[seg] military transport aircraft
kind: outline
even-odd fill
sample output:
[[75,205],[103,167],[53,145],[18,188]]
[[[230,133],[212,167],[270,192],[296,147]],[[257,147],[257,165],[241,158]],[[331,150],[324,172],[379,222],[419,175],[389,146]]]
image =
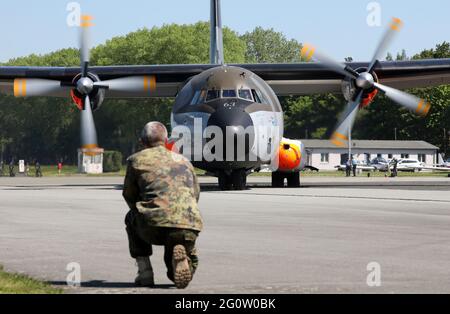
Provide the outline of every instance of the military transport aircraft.
[[163,65],[90,67],[88,31],[92,23],[92,17],[84,15],[81,20],[81,67],[0,67],[0,91],[20,97],[44,96],[63,97],[70,95],[81,112],[81,148],[95,150],[97,143],[96,131],[92,112],[100,107],[105,98],[160,97],[175,97],[171,120],[173,130],[180,125],[193,130],[195,121],[201,119],[200,133],[209,126],[232,132],[233,140],[231,147],[228,142],[224,150],[231,150],[236,144],[233,137],[241,135],[243,129],[269,126],[276,132],[268,133],[245,133],[245,152],[246,158],[253,154],[253,158],[217,160],[212,161],[191,156],[194,165],[217,176],[222,189],[245,189],[248,174],[276,161],[272,174],[272,186],[283,186],[286,178],[290,187],[300,186],[299,171],[305,167],[305,149],[301,142],[283,138],[283,114],[277,95],[303,95],[317,93],[343,93],[349,102],[330,141],[339,146],[347,146],[350,133],[357,111],[370,103],[378,92],[384,93],[388,98],[424,117],[430,109],[430,103],[398,90],[407,88],[436,86],[450,83],[450,59],[395,62],[379,62],[380,58],[385,55],[389,43],[402,26],[401,20],[393,19],[371,62],[340,63],[320,52],[313,45],[304,45],[301,54],[306,61],[314,60],[320,62],[306,62],[291,64],[246,64],[228,65],[224,64],[220,0],[211,0],[211,29],[210,64],[198,65]]

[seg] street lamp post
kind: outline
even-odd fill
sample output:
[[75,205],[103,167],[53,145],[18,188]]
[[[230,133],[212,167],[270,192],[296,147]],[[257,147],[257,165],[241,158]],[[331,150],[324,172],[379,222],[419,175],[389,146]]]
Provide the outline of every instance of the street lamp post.
[[352,144],[351,131],[351,127],[349,127],[348,134],[348,158],[350,161],[351,166],[352,164]]
[[447,158],[448,156],[448,149],[450,141],[450,129],[447,133],[447,129],[445,128],[443,129],[444,133],[444,141],[443,152],[445,157]]
[[446,157],[449,157],[447,153],[448,153],[448,148],[450,144],[450,131],[448,131],[448,135],[446,143],[447,143],[446,152],[447,156],[446,154]]

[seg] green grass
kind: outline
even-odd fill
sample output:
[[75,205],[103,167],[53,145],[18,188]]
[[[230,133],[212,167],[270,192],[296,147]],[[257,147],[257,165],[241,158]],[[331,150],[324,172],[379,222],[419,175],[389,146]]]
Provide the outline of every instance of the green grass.
[[[45,165],[41,167],[44,177],[73,176],[84,176],[78,173],[77,166],[69,165],[64,165],[61,175],[58,174],[56,165],[54,166]],[[318,172],[308,171],[302,171],[300,176],[307,177],[345,177],[345,171],[322,171]],[[398,171],[398,177],[447,177],[447,173],[431,172],[419,172],[415,173]],[[97,175],[94,174],[84,175],[90,177],[97,177],[120,176],[125,176],[126,169],[124,165],[119,172],[105,173]],[[370,172],[371,177],[385,177],[385,172]],[[253,173],[252,176],[271,176],[271,172],[262,172],[260,173]],[[195,169],[197,175],[201,176],[205,174],[205,171],[199,169]],[[35,176],[35,170],[33,166],[30,169],[30,176]],[[367,172],[365,171],[358,175],[360,177],[367,177]]]
[[[78,170],[77,166],[71,165],[64,165],[61,174],[58,174],[58,171],[56,165],[42,165],[41,168],[42,173],[44,177],[52,177],[65,176],[63,177],[72,176],[79,176],[84,174],[78,174]],[[92,175],[90,174],[86,176],[124,176],[125,174],[125,167],[121,167],[123,168],[118,172],[110,173],[105,173],[97,175]],[[31,166],[29,176],[34,177],[35,175],[35,170],[34,166]]]
[[57,289],[52,287],[46,283],[36,280],[24,275],[8,273],[4,271],[2,266],[0,266],[0,294],[59,294],[63,292],[61,289]]
[[[58,172],[57,167],[56,165],[52,166],[41,166],[41,170],[43,174],[43,176],[58,176]],[[64,165],[62,171],[61,175],[67,176],[74,175],[78,174],[78,170],[77,166]],[[30,176],[36,175],[35,174],[35,170],[33,166],[31,166],[30,169]]]
[[[40,167],[44,177],[52,177],[65,176],[63,177],[72,176],[82,176],[84,174],[79,174],[77,166],[71,165],[64,165],[61,174],[58,174],[57,166],[48,165],[44,165]],[[98,174],[92,174],[84,175],[90,177],[94,177],[121,176],[125,176],[126,171],[126,167],[122,165],[121,171],[117,172]],[[29,176],[34,177],[35,175],[35,170],[34,166],[31,166]],[[196,175],[204,175],[205,171],[196,168]]]
[[[301,173],[302,176],[307,177],[345,177],[345,171],[323,171],[318,173],[309,171],[306,171]],[[419,172],[415,173],[411,172],[406,172],[398,171],[398,177],[433,177],[448,176],[442,173],[424,172]],[[369,172],[371,177],[384,177],[389,174],[384,172],[374,171],[364,171],[357,175],[357,177],[367,177]]]

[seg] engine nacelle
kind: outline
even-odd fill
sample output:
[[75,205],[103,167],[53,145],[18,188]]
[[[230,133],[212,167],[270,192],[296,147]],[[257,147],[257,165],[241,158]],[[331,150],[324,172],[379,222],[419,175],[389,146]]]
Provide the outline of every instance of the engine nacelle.
[[378,93],[378,90],[376,89],[374,89],[368,93],[365,93],[360,105],[360,109],[367,107],[373,100]]
[[305,149],[303,143],[300,141],[283,138],[280,143],[280,146],[278,152],[278,159],[279,163],[278,166],[278,171],[285,172],[293,172],[301,170],[304,166],[304,161],[302,157],[305,153]]
[[[356,84],[354,79],[347,78],[342,81],[341,88],[343,94],[345,99],[349,101],[353,99],[357,90]],[[360,105],[360,109],[367,107],[373,100],[378,93],[378,90],[375,88],[371,88],[373,89],[366,90],[363,95],[363,98]],[[375,72],[372,71],[370,74],[373,76],[375,82],[379,82],[378,78]],[[359,68],[354,71],[362,73],[368,70],[365,68]]]
[[[100,108],[104,100],[105,96],[105,89],[102,89],[95,87],[89,95],[92,110],[95,111]],[[77,89],[72,89],[71,92],[71,96],[73,101],[79,110],[83,110],[83,94],[79,93]],[[94,82],[99,82],[100,80],[98,76],[94,74],[90,73],[88,73],[89,78]],[[74,83],[78,81],[80,79],[81,75],[82,74],[78,74],[73,80]]]

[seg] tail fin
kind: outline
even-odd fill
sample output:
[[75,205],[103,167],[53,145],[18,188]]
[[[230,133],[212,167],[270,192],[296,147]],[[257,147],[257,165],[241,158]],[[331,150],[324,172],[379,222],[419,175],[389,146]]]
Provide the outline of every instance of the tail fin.
[[223,44],[223,40],[222,25],[221,17],[220,0],[211,0],[210,32],[210,64],[224,64]]

